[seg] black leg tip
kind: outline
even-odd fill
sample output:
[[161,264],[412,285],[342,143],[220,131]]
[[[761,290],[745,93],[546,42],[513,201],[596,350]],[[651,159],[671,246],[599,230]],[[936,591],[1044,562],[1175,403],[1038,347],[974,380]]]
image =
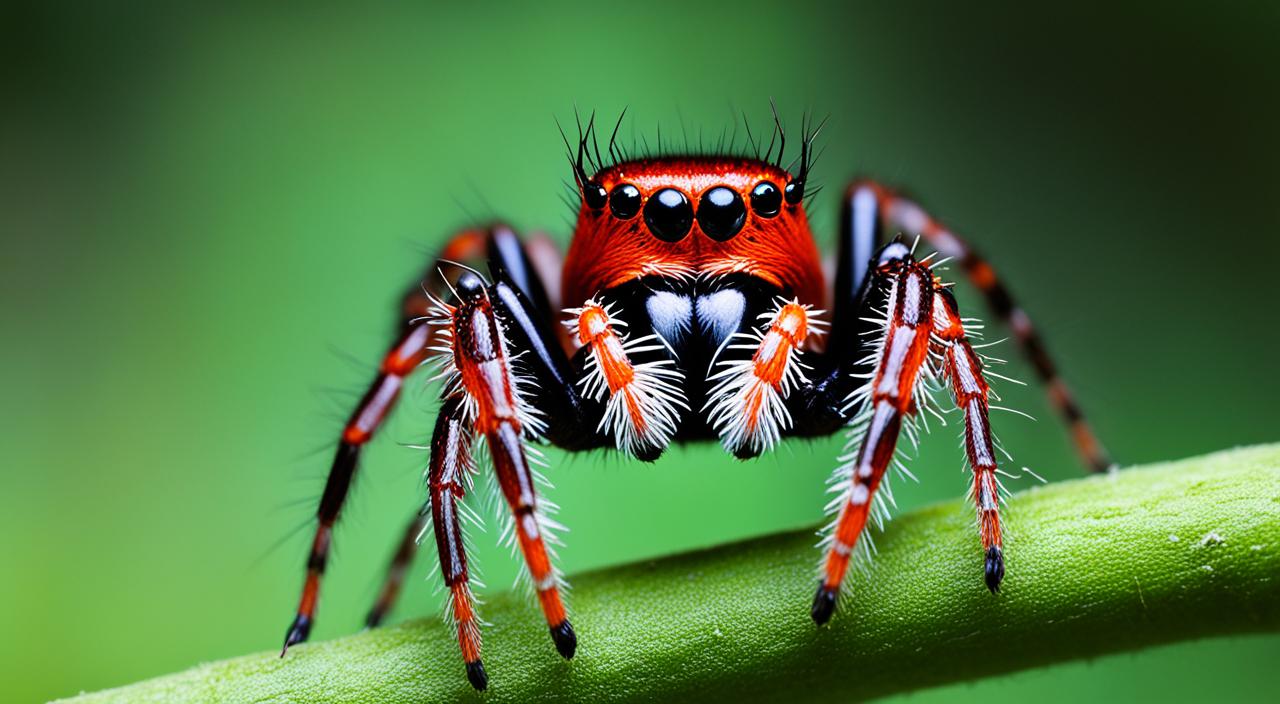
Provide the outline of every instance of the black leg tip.
[[467,678],[475,690],[479,691],[483,691],[487,689],[488,678],[482,663],[479,659],[475,661],[466,663]]
[[385,612],[377,608],[375,608],[369,612],[365,620],[365,629],[373,629],[379,627],[385,616]]
[[1003,578],[1005,570],[1002,552],[1000,548],[996,546],[992,546],[986,551],[984,576],[986,585],[992,593],[997,593]]
[[570,659],[575,655],[577,642],[575,631],[567,619],[556,626],[553,626],[549,629],[557,650],[565,659]]
[[814,622],[819,626],[825,625],[831,619],[836,607],[837,593],[835,589],[828,588],[824,585],[820,585],[815,596],[811,609],[811,616]]
[[300,614],[295,617],[287,632],[281,653],[281,657],[284,657],[288,649],[292,646],[307,641],[312,624],[311,618]]

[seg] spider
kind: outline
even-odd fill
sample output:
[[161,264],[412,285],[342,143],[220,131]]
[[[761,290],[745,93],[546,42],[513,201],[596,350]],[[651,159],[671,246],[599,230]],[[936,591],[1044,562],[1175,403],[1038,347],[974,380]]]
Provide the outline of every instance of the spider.
[[[768,147],[749,137],[751,155],[633,156],[616,143],[616,126],[602,160],[593,116],[566,145],[574,177],[576,228],[562,267],[554,244],[545,235],[524,241],[505,225],[463,231],[448,242],[426,277],[440,285],[415,284],[404,298],[398,336],[343,430],[319,506],[302,595],[281,654],[310,634],[334,527],[364,447],[393,406],[408,374],[433,359],[440,367],[442,401],[429,448],[427,505],[408,525],[366,624],[376,627],[392,606],[428,520],[434,532],[451,620],[470,684],[482,691],[489,681],[481,660],[481,636],[460,521],[483,443],[512,519],[507,535],[518,545],[555,647],[564,658],[572,658],[578,642],[562,597],[564,581],[554,562],[556,524],[539,492],[540,443],[575,452],[609,447],[650,463],[673,444],[715,439],[737,459],[754,458],[787,438],[848,434],[847,451],[836,470],[838,486],[810,617],[820,626],[830,619],[856,547],[865,551],[867,522],[884,512],[876,493],[904,435],[914,442],[917,420],[938,409],[929,392],[944,387],[963,416],[963,446],[972,477],[985,586],[996,593],[1004,575],[997,448],[989,421],[989,374],[973,344],[976,322],[963,317],[933,255],[917,258],[907,237],[921,238],[946,259],[955,260],[1014,334],[1065,420],[1088,467],[1100,471],[1111,465],[1034,329],[986,260],[918,205],[875,181],[857,180],[844,191],[833,283],[829,288],[804,209],[819,126],[805,125],[797,159],[783,167],[786,136],[776,115]],[[459,263],[486,260],[488,276]]]

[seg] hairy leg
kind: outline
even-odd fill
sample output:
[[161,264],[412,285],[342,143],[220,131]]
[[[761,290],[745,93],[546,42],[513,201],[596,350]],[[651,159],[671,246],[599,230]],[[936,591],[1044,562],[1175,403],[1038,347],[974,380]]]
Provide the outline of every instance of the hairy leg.
[[977,506],[979,531],[985,559],[984,579],[987,586],[992,592],[998,591],[1004,572],[1002,533],[999,513],[1000,491],[997,475],[996,451],[989,419],[989,386],[983,374],[982,362],[968,340],[955,298],[947,289],[939,289],[934,297],[933,324],[940,348],[938,352],[942,374],[950,381],[955,405],[963,411],[965,421],[964,444],[967,461],[973,473],[972,498]]
[[396,401],[407,376],[425,357],[432,336],[430,326],[420,321],[405,326],[400,337],[385,356],[377,376],[344,427],[317,512],[318,525],[311,546],[302,593],[295,616],[287,631],[281,655],[291,646],[306,640],[313,625],[318,604],[320,583],[331,547],[333,529],[356,472],[361,449],[370,439]]
[[846,199],[851,205],[851,220],[860,223],[880,222],[879,228],[899,229],[909,235],[919,235],[944,256],[955,259],[974,285],[981,291],[993,312],[1010,327],[1047,390],[1050,400],[1070,427],[1071,436],[1079,454],[1092,471],[1104,471],[1113,465],[1048,353],[1041,336],[1024,310],[1018,306],[990,263],[972,247],[916,203],[875,182],[859,181],[849,187]]
[[838,595],[853,554],[870,517],[876,492],[894,456],[904,420],[914,412],[919,381],[927,366],[932,322],[933,272],[912,259],[906,247],[896,242],[885,247],[873,275],[875,284],[888,290],[887,318],[882,341],[877,350],[875,374],[849,403],[863,409],[860,421],[850,436],[857,450],[843,458],[848,461],[839,471],[848,476],[842,492],[835,503],[838,514],[825,541],[826,550],[820,583],[811,610],[811,617],[820,625],[828,621],[835,610]]
[[526,397],[530,385],[513,370],[511,349],[491,297],[494,290],[473,274],[466,274],[456,282],[457,306],[445,306],[452,355],[445,395],[462,400],[467,425],[486,443],[500,487],[514,520],[512,529],[557,649],[566,658],[573,656],[577,640],[562,603],[560,573],[555,569],[547,543],[555,538],[547,533],[556,526],[547,515],[547,507],[539,500],[535,486],[537,476],[527,441],[546,429]]

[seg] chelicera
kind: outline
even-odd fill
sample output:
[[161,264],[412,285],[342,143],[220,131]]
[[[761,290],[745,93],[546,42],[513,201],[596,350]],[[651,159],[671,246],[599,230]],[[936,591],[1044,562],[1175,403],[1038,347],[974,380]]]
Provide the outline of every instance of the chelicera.
[[[782,165],[785,137],[778,123],[766,152],[743,155],[629,157],[610,139],[607,160],[601,158],[592,120],[569,149],[578,203],[576,229],[562,265],[557,248],[546,237],[524,240],[503,224],[458,233],[403,300],[402,323],[376,377],[343,430],[322,497],[300,605],[286,635],[285,649],[308,638],[334,529],[363,448],[394,404],[407,377],[426,362],[439,368],[441,405],[430,444],[427,506],[408,525],[367,623],[376,627],[392,606],[425,526],[432,527],[452,620],[468,678],[478,690],[488,685],[481,657],[481,634],[462,534],[462,501],[472,490],[477,443],[484,443],[553,643],[563,658],[573,657],[578,641],[562,596],[563,581],[551,548],[557,526],[537,491],[542,444],[577,452],[609,447],[643,461],[655,461],[671,444],[716,440],[735,457],[749,459],[769,451],[786,437],[848,434],[850,451],[836,463],[838,491],[810,617],[820,626],[830,619],[854,553],[865,548],[868,520],[884,510],[877,494],[903,436],[914,439],[917,420],[939,408],[934,390],[960,410],[978,520],[977,552],[984,584],[995,593],[1005,573],[1000,515],[999,454],[989,420],[989,372],[972,342],[977,325],[961,313],[934,256],[955,261],[1021,343],[1090,468],[1104,470],[1110,464],[1030,322],[984,258],[914,202],[875,181],[856,180],[843,191],[840,236],[829,283],[804,210],[817,129],[805,129],[793,171]],[[921,239],[937,253],[917,258],[915,238]],[[461,262],[487,263],[487,276]]]

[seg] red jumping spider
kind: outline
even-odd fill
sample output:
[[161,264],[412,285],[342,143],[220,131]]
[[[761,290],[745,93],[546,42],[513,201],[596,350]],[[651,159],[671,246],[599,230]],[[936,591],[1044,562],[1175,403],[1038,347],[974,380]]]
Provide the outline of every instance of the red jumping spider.
[[[841,483],[811,616],[820,625],[831,617],[852,553],[877,505],[876,494],[902,433],[914,438],[913,420],[921,409],[934,410],[926,388],[945,383],[964,418],[964,446],[973,479],[986,586],[996,592],[1004,575],[995,442],[988,422],[988,382],[954,298],[936,272],[938,264],[887,232],[922,238],[946,258],[956,260],[1018,339],[1066,420],[1087,463],[1099,471],[1109,464],[1026,316],[982,258],[916,204],[871,181],[856,181],[845,191],[833,286],[828,288],[804,207],[817,129],[805,129],[794,171],[781,165],[786,137],[775,119],[774,137],[762,156],[756,142],[752,157],[702,156],[632,158],[610,138],[604,164],[591,120],[569,151],[579,198],[575,234],[561,268],[555,247],[545,237],[524,243],[505,226],[462,232],[448,243],[427,276],[444,284],[437,292],[416,284],[404,299],[401,329],[376,378],[345,426],[322,497],[300,605],[286,635],[285,649],[308,638],[333,530],[363,447],[394,403],[407,375],[433,357],[442,365],[442,403],[430,446],[428,507],[409,525],[367,623],[376,626],[392,605],[428,515],[434,531],[450,611],[469,680],[479,690],[487,686],[459,514],[475,473],[473,443],[485,442],[503,496],[514,519],[513,530],[558,652],[570,659],[577,645],[561,596],[562,578],[552,561],[553,523],[537,493],[538,442],[576,451],[612,446],[643,461],[655,461],[670,444],[716,438],[736,458],[754,458],[787,437],[849,433],[849,450],[837,471]],[[487,260],[489,280],[457,262]]]

